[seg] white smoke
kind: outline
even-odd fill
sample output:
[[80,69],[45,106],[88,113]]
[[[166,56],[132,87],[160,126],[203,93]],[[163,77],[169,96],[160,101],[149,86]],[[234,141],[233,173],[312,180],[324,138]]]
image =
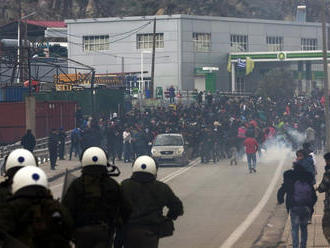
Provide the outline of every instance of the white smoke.
[[261,151],[262,155],[259,159],[259,161],[263,163],[267,163],[279,161],[283,159],[290,158],[294,156],[293,150],[291,144],[284,140],[282,136],[277,136],[277,137],[267,141],[261,146]]
[[291,138],[295,143],[299,147],[301,147],[305,140],[306,139],[305,134],[299,132],[295,129],[291,128],[287,128],[286,130],[288,134],[289,134]]
[[259,159],[260,162],[267,163],[277,161],[284,159],[294,160],[296,150],[302,149],[302,145],[305,140],[305,135],[292,128],[286,128],[286,134],[279,134],[274,138],[266,141],[261,147],[262,156]]

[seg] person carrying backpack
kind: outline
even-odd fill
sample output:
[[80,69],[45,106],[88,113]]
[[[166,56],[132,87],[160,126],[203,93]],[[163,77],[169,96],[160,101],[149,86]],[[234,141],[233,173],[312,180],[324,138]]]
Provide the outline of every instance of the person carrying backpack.
[[4,247],[9,248],[13,247],[18,248],[24,247],[43,248],[71,248],[70,242],[72,231],[72,219],[68,212],[57,200],[54,200],[48,188],[48,180],[46,175],[40,168],[33,166],[25,166],[18,171],[13,178],[11,190],[12,196],[5,203],[0,206],[0,247]]
[[[305,170],[302,162],[304,158],[304,154],[302,150],[296,151],[297,159],[293,164],[293,169],[285,171],[283,175],[283,183],[277,193],[278,204],[284,203],[284,195],[286,195],[286,208],[290,215],[291,221],[291,232],[292,236],[293,248],[305,248],[307,243],[307,239],[308,235],[307,230],[307,226],[313,212],[313,207],[317,200],[317,197],[313,185],[313,174]],[[299,243],[299,229],[301,239]]]

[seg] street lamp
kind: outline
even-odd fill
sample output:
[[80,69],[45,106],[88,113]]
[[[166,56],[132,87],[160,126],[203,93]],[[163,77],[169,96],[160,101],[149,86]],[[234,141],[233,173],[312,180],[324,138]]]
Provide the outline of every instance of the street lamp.
[[329,100],[328,69],[328,59],[327,54],[328,50],[327,45],[327,41],[326,20],[326,0],[322,0],[322,30],[323,50],[323,58],[324,78],[324,87],[325,107],[324,113],[325,117],[326,145],[326,152],[330,152],[330,129],[329,124],[330,126],[329,105]]
[[[20,28],[21,24],[21,21],[31,16],[36,14],[38,12],[33,12],[25,16],[19,18],[18,21],[18,42],[17,59],[17,73],[18,71],[17,78],[17,83],[20,83],[20,57],[21,41],[20,43],[21,39],[20,40],[21,35],[20,32],[21,32]],[[25,43],[24,45],[26,45]]]
[[141,76],[140,80],[141,78],[140,82],[141,82],[140,90],[142,90],[142,96],[144,96],[144,78],[143,74],[144,70],[143,68],[144,64],[143,55],[144,53],[149,54],[153,53],[152,52],[147,50],[142,50],[141,53]]

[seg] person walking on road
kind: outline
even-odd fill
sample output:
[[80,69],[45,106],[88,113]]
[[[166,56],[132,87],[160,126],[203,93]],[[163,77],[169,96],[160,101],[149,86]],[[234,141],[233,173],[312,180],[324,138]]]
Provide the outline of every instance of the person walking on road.
[[28,150],[32,152],[33,152],[34,149],[36,144],[36,140],[34,135],[32,133],[31,129],[29,129],[25,132],[27,133],[22,137],[21,144],[23,147],[23,148]]
[[65,144],[66,134],[63,128],[60,128],[58,132],[58,141],[59,141],[58,145],[59,158],[60,160],[64,160],[65,148]]
[[78,128],[76,128],[72,131],[71,136],[71,142],[69,158],[71,161],[72,157],[72,153],[74,152],[75,153],[75,157],[80,157],[81,151],[81,130]]
[[255,173],[256,171],[256,154],[258,150],[258,144],[255,138],[251,137],[247,137],[244,141],[244,143],[243,143],[245,147],[248,163],[249,173]]
[[328,242],[329,246],[330,244],[330,153],[326,153],[324,156],[324,159],[326,163],[325,167],[325,171],[323,175],[323,178],[320,184],[317,189],[319,193],[325,193],[324,208],[324,212],[322,220],[322,225],[323,233]]
[[48,139],[48,144],[49,156],[50,160],[51,170],[55,170],[56,162],[57,158],[58,146],[58,136],[56,130],[57,129],[52,129]]
[[[285,171],[283,175],[283,183],[277,193],[277,198],[278,204],[284,203],[284,195],[286,195],[286,208],[290,215],[291,223],[291,231],[293,246],[293,248],[306,248],[307,240],[308,237],[307,226],[313,212],[313,208],[317,200],[317,197],[313,185],[313,177],[312,173],[306,171],[302,163],[303,159],[303,155],[300,151],[296,151],[297,159],[293,165],[293,169]],[[300,232],[300,238],[299,235],[299,230]]]
[[169,93],[170,103],[175,103],[175,88],[172,86],[168,89]]

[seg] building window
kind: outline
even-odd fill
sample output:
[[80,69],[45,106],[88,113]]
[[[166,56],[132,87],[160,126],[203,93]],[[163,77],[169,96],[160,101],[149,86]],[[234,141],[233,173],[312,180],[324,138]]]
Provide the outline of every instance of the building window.
[[99,36],[83,36],[83,47],[84,51],[96,51],[109,50],[109,35],[101,35]]
[[[153,34],[151,33],[149,34],[137,34],[137,49],[152,49],[153,45]],[[162,33],[156,33],[155,42],[155,48],[164,48],[164,34]]]
[[317,50],[317,39],[303,38],[301,40],[301,50],[307,51],[312,50]]
[[243,52],[248,51],[248,36],[246,35],[231,35],[231,52]]
[[283,49],[283,37],[275,36],[267,36],[266,38],[266,42],[268,47],[268,51],[282,51]]
[[209,52],[211,47],[211,34],[209,33],[193,33],[193,41],[194,51],[201,52]]
[[246,88],[245,90],[245,78],[243,77],[237,77],[236,80],[236,91],[239,92],[245,92]]

